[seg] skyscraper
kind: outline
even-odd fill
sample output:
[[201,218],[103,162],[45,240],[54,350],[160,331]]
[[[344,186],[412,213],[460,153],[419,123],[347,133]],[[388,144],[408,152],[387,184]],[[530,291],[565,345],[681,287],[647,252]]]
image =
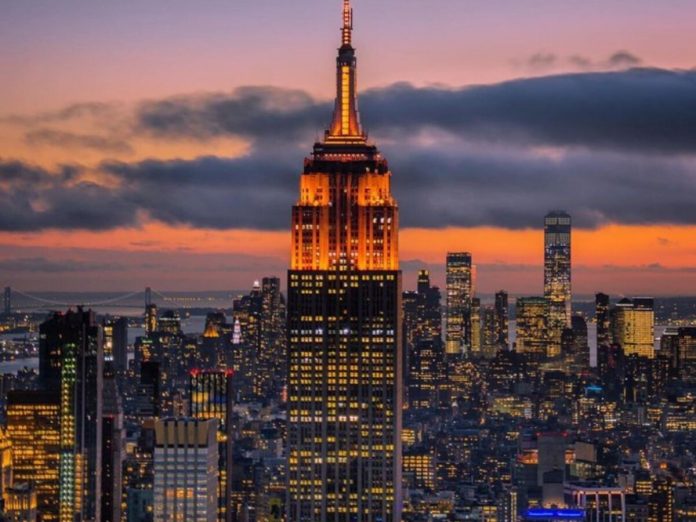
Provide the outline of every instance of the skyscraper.
[[243,347],[238,344],[233,350],[234,370],[250,377],[254,396],[261,398],[278,397],[286,374],[285,362],[286,342],[285,324],[286,320],[286,303],[280,289],[280,280],[276,277],[265,277],[261,282],[255,281],[251,292],[235,301],[234,306],[235,322],[239,322],[242,335]]
[[97,323],[94,312],[80,308],[63,313],[56,313],[40,326],[40,381],[46,389],[56,392],[60,398],[60,497],[60,520],[72,520],[76,517],[88,520],[100,520],[99,504],[101,485],[103,356],[103,331]]
[[621,346],[626,356],[633,354],[650,358],[654,358],[654,307],[652,298],[637,298],[631,299],[625,298],[618,302],[612,312],[612,329],[613,341]]
[[218,423],[217,439],[218,443],[218,521],[233,520],[228,514],[230,507],[230,486],[231,452],[230,431],[234,392],[232,387],[233,379],[233,374],[231,370],[194,370],[190,372],[189,383],[189,401],[191,418],[202,420],[216,419]]
[[548,300],[542,297],[523,297],[517,299],[516,306],[516,351],[522,353],[527,353],[532,355],[536,358],[542,359],[548,356],[557,354],[549,353],[551,346],[547,324],[549,313],[549,304]]
[[401,447],[402,371],[400,311],[401,275],[398,266],[398,209],[390,189],[391,174],[386,161],[364,133],[358,117],[355,50],[352,46],[352,12],[349,0],[344,0],[342,38],[337,60],[337,94],[333,121],[322,142],[315,144],[313,154],[305,160],[298,203],[293,207],[291,266],[288,276],[288,452],[288,489],[287,518],[288,522],[348,519],[358,521],[399,521],[401,513]]
[[480,298],[473,298],[471,301],[471,306],[469,316],[469,349],[472,354],[477,357],[481,355],[481,346],[482,342],[481,337],[481,303]]
[[162,402],[160,393],[161,387],[161,378],[160,363],[155,361],[145,361],[140,366],[140,378],[137,386],[136,395],[136,411],[138,416],[144,418],[151,418],[159,416],[162,411]]
[[217,420],[199,420],[181,418],[177,419],[163,419],[155,421],[154,478],[154,522],[178,521],[197,522],[216,522],[218,509],[217,495],[218,447],[216,438],[217,428]]
[[127,355],[128,333],[128,320],[125,316],[116,319],[105,321],[103,326],[104,336],[104,359],[114,363],[114,369],[121,372],[127,370]]
[[571,328],[572,301],[571,292],[571,216],[563,211],[553,211],[545,216],[544,223],[544,296],[549,300],[549,316],[548,325],[553,342],[560,344],[560,338],[563,328]]
[[286,371],[285,366],[286,340],[285,336],[286,306],[280,287],[280,279],[276,277],[266,277],[262,279],[261,292],[261,302],[258,352],[257,356],[258,362],[255,374],[257,382],[255,386],[261,396],[278,396],[281,389]]
[[148,303],[145,310],[145,335],[150,336],[157,331],[159,326],[158,323],[159,316],[158,315],[158,309],[156,304]]
[[120,317],[114,322],[113,343],[113,354],[114,370],[118,372],[123,372],[127,370],[128,366],[127,354],[128,350],[128,330],[129,326],[127,317]]
[[0,426],[0,501],[5,501],[5,490],[11,486],[12,486],[12,443],[11,439],[4,428]]
[[459,354],[469,347],[467,341],[470,335],[470,324],[471,302],[473,295],[472,258],[470,253],[447,253],[446,265],[447,306],[446,339],[446,354]]
[[57,521],[59,512],[59,472],[60,450],[60,397],[52,391],[9,391],[7,402],[7,431],[13,445],[13,474],[15,483],[31,482],[35,485],[39,513],[44,521]]
[[439,287],[431,286],[429,272],[421,269],[418,274],[417,292],[404,292],[402,296],[403,315],[404,364],[408,402],[412,408],[427,408],[434,404],[438,383],[444,370],[442,366],[443,346],[441,335],[441,325],[442,319],[440,302],[441,298]]
[[612,341],[611,330],[610,301],[609,296],[603,293],[597,293],[595,296],[595,311],[596,333],[597,346],[606,346],[610,345]]
[[101,517],[101,522],[118,522],[121,518],[122,467],[123,461],[125,432],[123,424],[123,410],[121,398],[116,380],[114,366],[111,362],[107,362],[104,367],[103,388],[102,445],[101,478],[101,497],[100,501]]
[[497,341],[500,349],[509,349],[509,324],[508,293],[502,290],[495,294],[495,330],[497,334]]

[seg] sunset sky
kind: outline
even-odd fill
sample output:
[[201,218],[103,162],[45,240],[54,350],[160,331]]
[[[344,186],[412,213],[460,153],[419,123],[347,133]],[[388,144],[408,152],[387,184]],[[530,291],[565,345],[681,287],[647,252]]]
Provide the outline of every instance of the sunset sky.
[[[136,290],[147,285],[164,291],[244,289],[262,275],[284,275],[288,263],[290,208],[296,198],[302,161],[330,121],[341,8],[340,0],[123,0],[116,2],[30,0],[4,3],[0,25],[0,284],[24,290]],[[516,295],[542,293],[542,221],[547,210],[567,209],[575,220],[573,251],[575,293],[696,295],[696,45],[693,38],[696,3],[691,0],[496,0],[354,0],[362,122],[389,160],[402,217],[400,248],[406,288],[415,287],[415,270],[429,266],[440,285],[447,250],[471,251],[477,266],[479,292],[488,293],[503,288]]]

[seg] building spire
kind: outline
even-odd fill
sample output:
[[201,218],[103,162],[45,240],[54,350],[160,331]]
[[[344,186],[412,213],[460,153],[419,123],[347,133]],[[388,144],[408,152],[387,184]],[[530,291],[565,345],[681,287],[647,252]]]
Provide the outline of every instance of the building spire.
[[327,139],[340,140],[364,140],[365,137],[360,125],[357,103],[357,85],[356,74],[357,62],[355,56],[355,51],[352,45],[353,15],[350,0],[343,0],[343,11],[342,44],[339,50],[337,60],[337,93],[333,120],[330,128],[327,133]]
[[352,9],[351,5],[350,0],[344,0],[343,11],[342,43],[342,45],[347,46],[352,46]]

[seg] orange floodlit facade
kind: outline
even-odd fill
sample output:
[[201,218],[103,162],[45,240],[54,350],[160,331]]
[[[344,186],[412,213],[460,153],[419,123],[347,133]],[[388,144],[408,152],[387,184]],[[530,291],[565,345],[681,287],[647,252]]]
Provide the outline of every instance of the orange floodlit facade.
[[398,206],[391,193],[391,174],[387,163],[375,146],[369,143],[361,127],[357,105],[355,52],[351,44],[352,15],[347,1],[344,6],[343,44],[337,59],[337,94],[333,120],[323,142],[316,144],[311,157],[306,158],[300,184],[300,198],[293,208],[291,270],[398,270]]

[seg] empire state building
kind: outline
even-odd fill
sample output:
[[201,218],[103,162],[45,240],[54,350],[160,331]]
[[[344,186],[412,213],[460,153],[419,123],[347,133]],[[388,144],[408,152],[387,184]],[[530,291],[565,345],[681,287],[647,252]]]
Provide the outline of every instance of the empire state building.
[[288,487],[287,520],[293,522],[318,521],[395,522],[401,519],[401,448],[402,372],[400,318],[401,275],[398,265],[398,208],[390,190],[391,174],[387,162],[362,130],[357,105],[356,59],[352,41],[352,12],[349,0],[344,0],[342,38],[337,60],[337,92],[333,120],[322,141],[315,144],[311,155],[305,160],[300,182],[300,197],[292,211],[291,269],[288,274]]

